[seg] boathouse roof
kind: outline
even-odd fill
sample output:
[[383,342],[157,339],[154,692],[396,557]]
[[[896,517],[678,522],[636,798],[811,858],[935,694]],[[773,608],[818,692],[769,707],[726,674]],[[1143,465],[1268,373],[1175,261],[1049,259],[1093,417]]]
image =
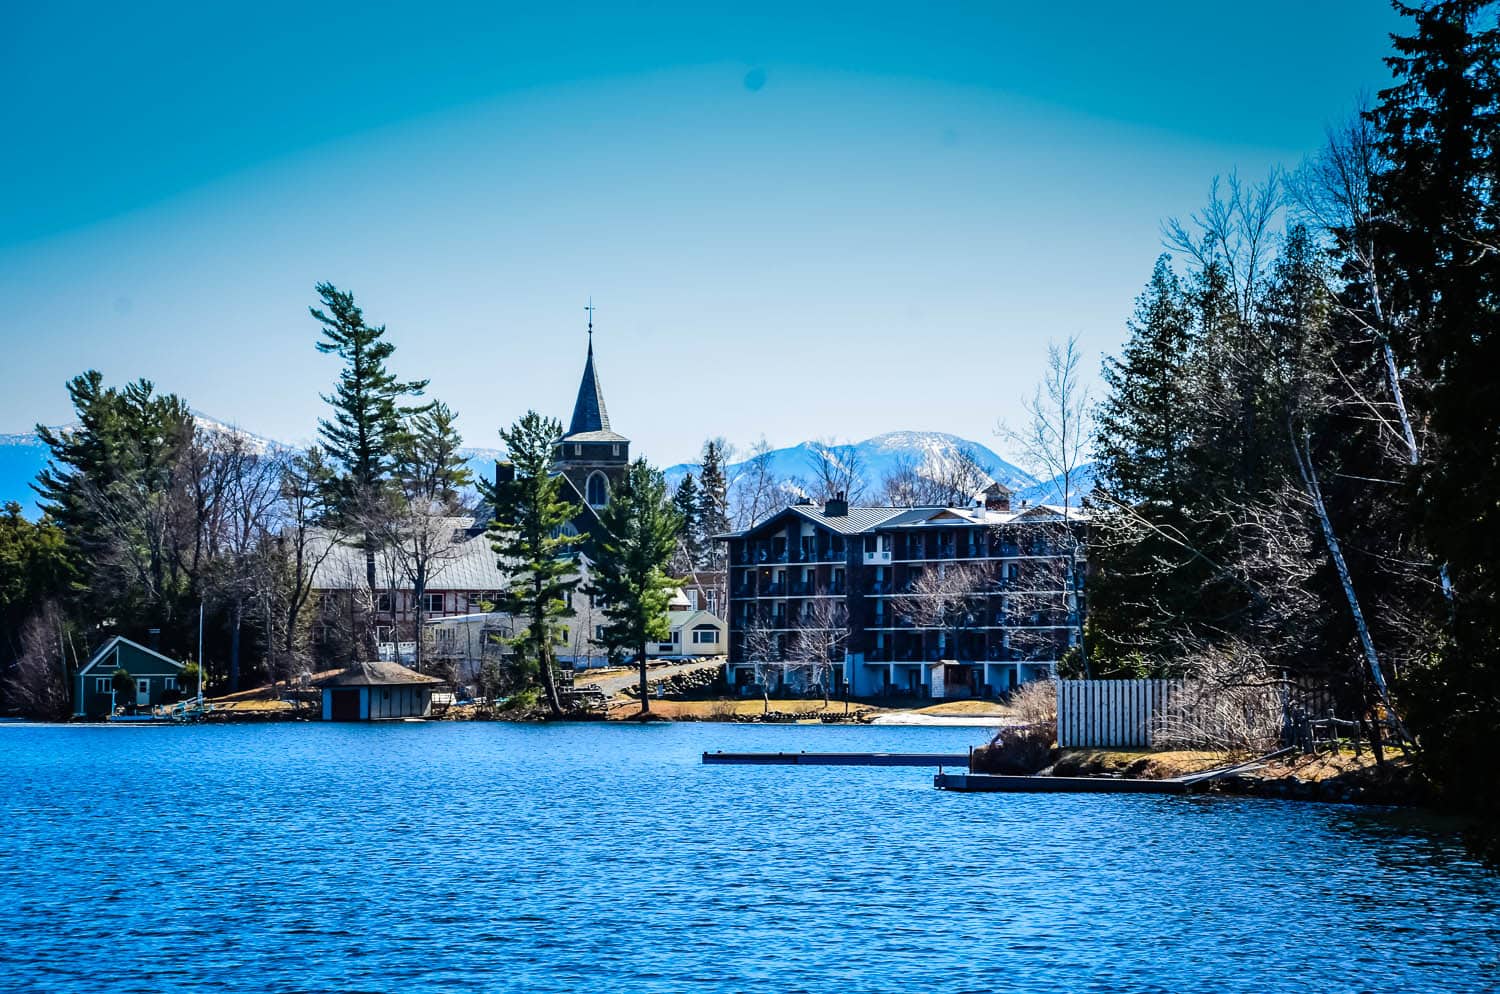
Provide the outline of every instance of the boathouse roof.
[[331,676],[318,681],[318,686],[327,687],[431,685],[444,683],[440,678],[424,675],[394,662],[382,661],[360,661]]

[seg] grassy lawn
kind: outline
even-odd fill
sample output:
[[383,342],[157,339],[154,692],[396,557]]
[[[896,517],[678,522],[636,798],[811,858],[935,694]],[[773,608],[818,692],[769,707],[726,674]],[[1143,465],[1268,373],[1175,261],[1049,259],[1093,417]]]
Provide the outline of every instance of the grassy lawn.
[[1116,776],[1145,779],[1164,779],[1206,771],[1245,758],[1212,751],[1188,751],[1109,750],[1096,749],[1092,750],[1066,750],[1053,769],[1056,776]]
[[913,713],[944,716],[1011,716],[1012,710],[1000,702],[975,699],[952,700],[915,709]]

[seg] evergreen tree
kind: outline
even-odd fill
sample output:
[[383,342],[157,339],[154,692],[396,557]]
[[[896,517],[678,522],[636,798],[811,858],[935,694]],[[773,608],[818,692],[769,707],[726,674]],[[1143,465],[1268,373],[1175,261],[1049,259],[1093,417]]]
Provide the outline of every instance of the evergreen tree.
[[1101,374],[1108,391],[1096,414],[1095,472],[1099,483],[1118,499],[1130,501],[1148,500],[1175,507],[1183,503],[1190,480],[1184,453],[1189,445],[1192,380],[1191,364],[1195,351],[1193,316],[1180,281],[1171,268],[1169,255],[1158,258],[1147,288],[1137,300],[1134,318],[1127,326],[1130,336],[1119,357],[1107,357]]
[[721,570],[725,568],[723,546],[711,538],[715,535],[727,533],[730,529],[728,484],[726,475],[724,442],[718,439],[710,439],[703,446],[698,484],[699,504],[696,521],[700,534],[700,543],[703,553],[703,565],[712,570]]
[[560,422],[529,411],[510,428],[500,431],[514,467],[514,480],[499,483],[493,493],[497,519],[489,526],[493,547],[510,579],[503,595],[503,610],[527,625],[515,643],[521,665],[538,672],[549,709],[556,716],[562,711],[553,670],[556,644],[561,634],[561,619],[572,616],[571,595],[578,583],[575,547],[588,537],[569,528],[577,509],[562,497],[564,478],[551,472],[552,447],[563,431]]
[[674,504],[683,522],[679,543],[686,564],[689,568],[696,569],[702,566],[703,540],[699,519],[701,498],[694,475],[690,471],[681,480],[672,498]]
[[67,588],[72,576],[65,535],[49,517],[33,523],[22,516],[20,504],[11,500],[0,509],[0,632],[5,640],[0,643],[0,675],[4,674],[23,651],[19,640],[23,625],[46,601],[60,596]]
[[186,567],[200,535],[194,519],[188,464],[194,442],[194,422],[188,406],[178,396],[157,394],[150,382],[141,379],[120,389],[103,387],[101,374],[92,370],[72,379],[67,386],[79,423],[68,432],[37,426],[38,435],[50,450],[50,461],[34,483],[43,511],[66,535],[69,561],[79,580],[77,594],[86,594],[90,623],[110,617],[122,633],[144,639],[147,628],[160,627],[168,642],[184,648],[191,644],[188,628],[197,575]]
[[461,452],[462,438],[457,429],[455,412],[441,402],[435,401],[408,417],[394,444],[394,477],[402,495],[407,501],[424,500],[455,511],[460,503],[462,491],[472,483],[472,475]]
[[429,583],[450,566],[460,554],[452,539],[452,519],[460,510],[460,493],[471,481],[471,473],[458,451],[463,441],[456,428],[456,415],[445,405],[437,401],[411,416],[395,442],[394,490],[391,510],[378,537],[397,574],[409,584],[415,606],[416,667],[423,673],[426,608],[425,594]]
[[[315,287],[325,309],[309,308],[312,315],[322,326],[322,339],[315,344],[319,352],[336,354],[345,362],[334,392],[322,397],[334,410],[333,418],[319,421],[319,432],[330,461],[341,471],[333,501],[336,511],[349,520],[363,520],[363,544],[366,555],[366,581],[372,600],[377,596],[375,523],[379,519],[405,418],[422,409],[401,405],[402,398],[422,395],[428,381],[400,381],[386,368],[395,346],[384,338],[386,327],[367,324],[352,295],[324,281]],[[373,632],[367,634],[365,650],[374,654]]]
[[1500,35],[1494,3],[1452,0],[1418,8],[1399,8],[1414,23],[1411,35],[1395,37],[1396,55],[1387,60],[1396,79],[1373,112],[1387,166],[1375,182],[1379,240],[1395,276],[1391,290],[1398,351],[1412,359],[1420,381],[1411,398],[1431,419],[1419,476],[1422,535],[1451,587],[1449,633],[1442,650],[1411,674],[1412,706],[1408,711],[1430,773],[1458,797],[1483,795],[1492,812],[1500,810],[1500,746],[1496,746],[1495,715],[1500,712],[1500,447],[1500,399],[1493,382],[1500,363],[1500,211],[1494,194],[1500,179]]
[[670,633],[667,610],[673,588],[681,582],[666,573],[686,519],[670,495],[661,473],[639,458],[628,467],[627,474],[600,515],[602,533],[596,542],[597,554],[590,591],[602,599],[607,618],[602,640],[612,655],[624,649],[636,653],[642,713],[650,711],[647,685],[647,643],[666,639]]
[[1128,326],[1130,336],[1119,356],[1105,359],[1101,376],[1108,390],[1095,415],[1096,492],[1087,499],[1092,515],[1089,640],[1097,672],[1146,675],[1169,668],[1165,661],[1176,652],[1164,615],[1182,619],[1195,614],[1206,572],[1203,562],[1184,546],[1183,537],[1196,530],[1192,518],[1196,479],[1190,450],[1194,433],[1195,382],[1193,366],[1199,354],[1195,310],[1167,255],[1160,256]]

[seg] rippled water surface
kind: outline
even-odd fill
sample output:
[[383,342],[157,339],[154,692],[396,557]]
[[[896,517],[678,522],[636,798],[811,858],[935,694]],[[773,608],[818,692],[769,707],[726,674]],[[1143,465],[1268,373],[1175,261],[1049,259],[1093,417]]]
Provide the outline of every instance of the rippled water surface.
[[1470,861],[1446,826],[1407,812],[1222,798],[958,795],[933,791],[929,770],[700,766],[702,750],[962,750],[983,738],[977,729],[770,727],[686,724],[640,728],[446,723],[192,728],[0,727],[0,990],[9,991],[928,991],[1500,991],[1500,879]]

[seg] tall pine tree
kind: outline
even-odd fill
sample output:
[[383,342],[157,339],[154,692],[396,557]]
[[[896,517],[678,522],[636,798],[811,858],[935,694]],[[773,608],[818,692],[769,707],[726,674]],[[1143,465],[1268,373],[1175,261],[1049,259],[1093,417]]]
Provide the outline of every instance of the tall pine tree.
[[723,545],[713,540],[712,536],[730,531],[728,483],[726,475],[724,442],[719,439],[711,439],[704,443],[698,483],[699,505],[696,517],[706,568],[713,570],[724,570]]
[[[319,352],[338,355],[345,363],[333,393],[322,397],[333,409],[333,418],[319,421],[319,432],[330,461],[340,470],[333,502],[334,510],[363,534],[367,585],[372,604],[377,596],[376,557],[378,542],[375,524],[382,514],[404,419],[422,408],[402,405],[403,398],[421,396],[427,385],[427,380],[399,381],[386,366],[396,346],[385,339],[386,327],[368,325],[352,294],[323,281],[315,286],[324,308],[310,307],[311,314],[322,326],[322,339],[315,344]],[[372,631],[364,633],[365,651],[374,656],[374,637]]]
[[685,519],[669,494],[661,473],[639,458],[631,466],[600,515],[602,533],[595,542],[598,558],[594,565],[590,591],[602,599],[607,617],[602,640],[612,655],[619,650],[631,650],[636,654],[642,714],[650,711],[650,700],[647,685],[647,643],[668,638],[668,605],[673,588],[681,582],[667,574]]
[[98,371],[88,371],[70,381],[67,388],[77,416],[77,426],[68,432],[37,426],[38,435],[49,448],[51,459],[34,484],[42,508],[66,535],[70,561],[81,583],[77,592],[86,595],[90,620],[112,618],[118,632],[144,640],[149,628],[160,628],[173,648],[190,646],[188,618],[193,614],[194,576],[184,568],[185,552],[197,539],[196,525],[186,514],[192,503],[187,465],[194,440],[194,420],[186,403],[178,396],[157,394],[149,381],[141,380],[119,389],[105,387]]
[[531,411],[499,434],[507,446],[515,478],[497,483],[494,494],[496,518],[490,527],[492,546],[510,580],[503,594],[503,610],[526,624],[525,632],[514,640],[520,666],[537,671],[549,710],[556,716],[562,712],[554,671],[556,645],[560,637],[562,619],[572,616],[571,595],[578,584],[576,546],[588,537],[568,527],[577,510],[562,497],[564,477],[551,473],[552,447],[563,431],[559,422]]
[[1431,417],[1419,479],[1423,537],[1451,583],[1450,635],[1441,651],[1411,674],[1412,702],[1408,717],[1422,742],[1427,769],[1457,798],[1481,796],[1491,812],[1500,815],[1500,757],[1495,717],[1500,711],[1500,461],[1500,396],[1493,381],[1500,364],[1500,158],[1500,35],[1495,4],[1471,0],[1454,0],[1400,10],[1414,22],[1411,35],[1395,37],[1396,54],[1387,60],[1395,78],[1373,113],[1387,166],[1375,182],[1379,238],[1395,275],[1392,293],[1398,350],[1413,359],[1419,378],[1412,400]]
[[699,525],[700,497],[697,483],[692,473],[688,471],[680,482],[673,495],[672,500],[683,521],[680,537],[678,543],[684,563],[690,570],[702,567],[703,542]]

